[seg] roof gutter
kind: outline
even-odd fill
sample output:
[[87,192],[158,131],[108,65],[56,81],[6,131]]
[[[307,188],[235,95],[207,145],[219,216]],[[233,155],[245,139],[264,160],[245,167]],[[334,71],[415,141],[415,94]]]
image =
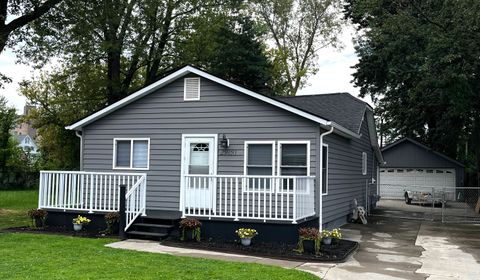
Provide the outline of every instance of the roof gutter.
[[321,134],[320,135],[320,170],[319,191],[319,231],[322,232],[323,228],[323,179],[322,179],[324,174],[323,173],[323,137],[330,134],[334,132],[334,126],[332,125],[329,130]]

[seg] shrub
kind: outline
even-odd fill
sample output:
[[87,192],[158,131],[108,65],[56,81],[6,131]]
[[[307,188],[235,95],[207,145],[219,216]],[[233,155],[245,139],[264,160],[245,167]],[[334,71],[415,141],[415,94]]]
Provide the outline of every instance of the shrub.
[[179,224],[180,229],[182,229],[182,233],[181,240],[184,241],[185,239],[185,232],[187,231],[191,231],[192,233],[192,238],[196,240],[196,241],[200,241],[201,231],[201,223],[199,220],[192,218],[186,218],[181,220]]
[[120,219],[120,214],[117,212],[110,212],[106,214],[104,218],[107,226],[107,228],[104,232],[110,234],[114,232],[113,231],[114,225],[118,223]]
[[338,240],[342,238],[342,234],[340,230],[341,229],[336,228],[338,229],[333,229],[331,232],[331,237]]
[[321,236],[319,230],[316,228],[311,227],[309,228],[301,228],[298,230],[299,236],[299,240],[297,244],[297,248],[296,251],[300,253],[304,253],[304,241],[312,241],[314,242],[315,254],[319,254],[321,245]]
[[37,227],[37,223],[36,222],[37,220],[40,221],[40,227],[43,228],[45,224],[45,220],[48,213],[46,210],[42,209],[32,209],[27,212],[28,217],[29,216],[31,220],[32,218],[32,223],[33,227]]

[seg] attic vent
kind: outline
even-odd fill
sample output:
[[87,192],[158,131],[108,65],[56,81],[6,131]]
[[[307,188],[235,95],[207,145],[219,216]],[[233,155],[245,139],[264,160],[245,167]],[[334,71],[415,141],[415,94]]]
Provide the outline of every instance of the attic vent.
[[196,100],[200,100],[200,78],[185,78],[184,81],[184,100],[189,100],[187,101]]

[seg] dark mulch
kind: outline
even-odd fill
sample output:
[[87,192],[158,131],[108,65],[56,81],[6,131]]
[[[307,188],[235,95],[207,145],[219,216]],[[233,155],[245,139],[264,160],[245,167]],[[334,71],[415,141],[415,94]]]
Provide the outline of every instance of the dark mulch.
[[295,251],[297,245],[285,244],[256,242],[253,238],[251,246],[243,246],[237,241],[213,240],[207,240],[199,242],[191,241],[181,241],[177,238],[167,238],[161,242],[162,245],[185,248],[197,249],[221,252],[257,256],[296,261],[323,262],[345,262],[348,256],[352,254],[358,247],[358,243],[353,241],[345,240],[341,240],[336,243],[337,244],[327,245],[322,244],[320,256],[312,253],[306,253],[301,254]]
[[8,228],[0,230],[0,232],[21,233],[27,233],[48,234],[59,235],[80,237],[95,238],[118,238],[118,234],[109,234],[101,233],[100,231],[96,230],[83,229],[82,231],[78,232],[73,231],[71,228],[63,227],[48,226],[43,228],[23,227],[16,227]]

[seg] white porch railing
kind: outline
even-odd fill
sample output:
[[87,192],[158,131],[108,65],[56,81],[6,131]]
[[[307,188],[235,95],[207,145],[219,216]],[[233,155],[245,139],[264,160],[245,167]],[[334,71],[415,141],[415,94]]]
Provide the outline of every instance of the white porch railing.
[[125,196],[125,206],[126,225],[125,229],[126,231],[141,213],[144,217],[146,214],[146,175],[143,175],[127,192]]
[[282,221],[290,221],[294,223],[301,219],[315,215],[314,200],[314,176],[254,176],[232,175],[184,175],[184,183],[182,212],[183,216],[192,216],[214,218],[232,218],[237,221],[241,219],[246,219]]
[[[127,186],[126,192],[129,194],[127,202],[133,199],[135,203],[130,202],[131,207],[140,211],[144,211],[145,205],[145,191],[146,173],[123,173],[101,172],[69,171],[40,171],[39,201],[38,207],[45,209],[74,210],[88,211],[89,213],[100,212],[112,212],[119,211],[119,185],[124,184]],[[140,203],[136,204],[137,199]]]

